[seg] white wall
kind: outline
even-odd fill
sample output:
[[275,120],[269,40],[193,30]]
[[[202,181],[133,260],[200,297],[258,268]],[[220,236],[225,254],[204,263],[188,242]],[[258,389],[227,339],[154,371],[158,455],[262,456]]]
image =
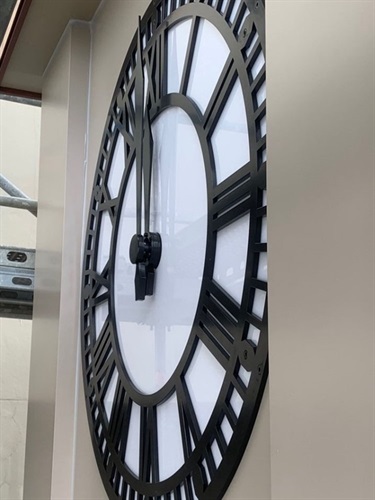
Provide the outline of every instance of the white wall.
[[[28,396],[31,337],[31,321],[5,318],[0,318],[0,486],[0,496],[2,500],[18,500],[22,499],[26,432],[27,404]],[[37,199],[40,129],[40,108],[38,107],[0,100],[0,172],[27,195],[33,199]],[[35,248],[37,219],[27,211],[0,206],[0,245],[27,248]],[[6,193],[1,191],[5,197]]]
[[375,96],[374,68],[375,54],[375,3],[366,1],[271,1],[267,2],[267,73],[269,266],[270,386],[272,499],[305,500],[373,500],[375,496],[375,457],[374,412],[375,378],[374,310],[375,306],[374,242]]

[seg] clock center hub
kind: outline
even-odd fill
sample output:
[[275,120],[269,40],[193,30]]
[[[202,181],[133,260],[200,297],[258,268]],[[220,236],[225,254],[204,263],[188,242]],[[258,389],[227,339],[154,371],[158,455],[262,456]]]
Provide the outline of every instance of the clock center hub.
[[148,265],[152,265],[155,270],[160,262],[162,247],[161,237],[159,233],[145,233],[144,235],[140,235],[136,234],[132,237],[130,244],[129,253],[130,261],[134,264],[138,264],[142,263]]

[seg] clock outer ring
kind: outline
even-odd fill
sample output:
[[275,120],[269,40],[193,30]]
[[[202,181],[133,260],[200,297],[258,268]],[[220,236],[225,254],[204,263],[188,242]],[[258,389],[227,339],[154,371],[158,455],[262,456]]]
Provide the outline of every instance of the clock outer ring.
[[[244,401],[243,408],[231,441],[220,465],[218,472],[224,470],[225,474],[216,474],[217,477],[213,480],[199,498],[221,498],[223,493],[227,488],[237,468],[245,449],[252,430],[259,407],[266,382],[268,369],[268,364],[266,335],[266,331],[262,331],[262,336],[263,342],[258,347],[258,357],[263,360],[259,365],[257,377],[257,390],[254,386],[254,392],[249,399]],[[89,418],[90,430],[96,456],[105,487],[110,498],[118,498],[113,495],[113,490],[107,481],[108,475],[102,464],[102,457],[97,448],[97,443],[93,421]],[[111,109],[117,100],[119,85],[131,54],[134,53],[134,47],[136,44],[136,35],[135,35],[122,68],[112,101]],[[153,496],[162,494],[162,485],[170,482],[169,479],[152,486],[152,491],[143,490],[144,495]],[[142,23],[151,18],[155,12],[155,6],[152,4],[147,11],[143,19]],[[90,414],[90,408],[87,395],[90,390],[85,382],[86,399],[88,414]],[[210,421],[217,417],[218,409],[218,403],[216,403],[214,412],[211,417]],[[257,27],[260,38],[262,35],[262,30],[259,26],[263,25],[258,23]],[[178,11],[174,11],[168,18],[169,22],[171,20]],[[188,7],[197,8],[196,4],[190,4],[184,8]],[[157,29],[163,28],[163,22]],[[88,248],[88,236],[86,242],[86,248]],[[154,113],[153,120],[159,113]],[[84,328],[83,319],[82,319],[82,332]],[[94,192],[91,204],[93,207]],[[84,353],[84,340],[82,336],[83,348]],[[210,425],[208,423],[205,433]],[[265,51],[264,41],[262,46]],[[266,322],[266,311],[264,318]],[[252,4],[255,2],[245,2]],[[86,376],[85,369],[84,370],[84,376]],[[83,287],[86,285],[83,281]]]

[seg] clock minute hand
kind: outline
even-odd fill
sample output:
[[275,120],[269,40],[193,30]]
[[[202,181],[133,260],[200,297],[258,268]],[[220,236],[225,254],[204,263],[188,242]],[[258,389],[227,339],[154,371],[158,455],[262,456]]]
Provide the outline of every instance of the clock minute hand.
[[136,233],[133,237],[130,244],[129,254],[131,262],[136,265],[136,269],[134,281],[135,289],[135,300],[144,300],[146,294],[147,282],[147,274],[146,267],[144,263],[144,254],[142,230],[142,207],[143,157],[144,102],[144,76],[142,56],[141,33],[141,19],[139,16],[138,21],[137,44],[137,53],[136,51],[137,60],[135,78],[135,135],[136,157]]
[[135,140],[136,144],[136,231],[139,236],[142,232],[142,183],[143,175],[142,171],[143,167],[143,142],[144,120],[144,74],[142,57],[141,34],[141,19],[139,16],[138,21],[137,46],[137,62],[135,90],[135,130],[136,136]]

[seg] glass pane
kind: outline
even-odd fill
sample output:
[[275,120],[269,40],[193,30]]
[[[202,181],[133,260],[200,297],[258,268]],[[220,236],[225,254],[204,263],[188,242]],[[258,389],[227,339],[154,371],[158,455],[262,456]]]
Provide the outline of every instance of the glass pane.
[[187,92],[187,95],[193,99],[198,105],[203,114],[205,110],[214,90],[229,54],[229,49],[224,39],[218,30],[210,23],[206,20],[202,20],[198,32],[197,41],[191,69],[191,74]]
[[183,465],[184,459],[181,435],[180,424],[176,393],[164,403],[157,407],[158,444],[159,460],[159,476],[161,481],[168,478],[173,474]]
[[268,272],[267,255],[265,252],[261,252],[259,256],[258,270],[257,275],[257,279],[267,282],[268,276]]
[[266,135],[267,128],[266,127],[266,116],[265,116],[261,119],[259,129],[260,127],[260,136],[263,137]]
[[187,49],[192,22],[190,18],[177,24],[170,29],[168,33],[168,93],[179,92],[181,84],[181,80],[185,62]]
[[238,304],[241,304],[245,277],[248,243],[250,224],[250,215],[247,214],[218,232],[216,250],[214,270],[213,278]]
[[247,339],[253,342],[254,345],[257,346],[259,342],[260,334],[260,330],[253,325],[250,325],[249,328],[247,336]]
[[242,382],[245,386],[246,387],[248,386],[251,376],[251,372],[248,371],[242,366],[241,365],[238,374],[238,375]]
[[201,431],[203,433],[216,403],[225,375],[225,371],[215,358],[202,342],[199,340],[193,359],[185,376],[185,379]]
[[95,311],[96,339],[99,336],[105,322],[108,316],[108,302],[106,301],[104,302],[103,302],[99,305],[95,307]]
[[263,217],[262,219],[261,232],[261,238],[260,242],[262,243],[266,243],[267,241],[267,217]]
[[143,301],[135,301],[134,282],[135,266],[130,263],[129,254],[130,241],[135,231],[136,224],[135,167],[133,166],[121,211],[115,262],[115,297],[116,321],[122,356],[129,374],[137,388],[147,394],[155,392],[167,382],[178,364],[189,337],[200,293],[206,246],[207,220],[207,195],[205,170],[200,143],[193,124],[187,114],[179,108],[169,108],[158,117],[153,124],[154,153],[150,230],[161,234],[162,242],[162,254],[160,264],[156,271],[154,294]]
[[250,153],[246,112],[243,94],[239,79],[237,79],[234,85],[211,139],[214,153],[215,164],[217,179],[217,183],[219,183],[248,162],[250,161]]
[[258,107],[263,103],[266,98],[266,83],[264,82],[261,86],[257,92],[256,96],[257,102]]
[[255,79],[263,67],[265,63],[265,60],[263,52],[261,51],[257,58],[254,62],[251,69],[252,78]]
[[109,259],[110,251],[110,247],[112,231],[112,225],[110,217],[107,211],[102,213],[100,229],[98,250],[97,257],[97,262],[96,269],[99,274],[102,272],[105,266]]
[[110,194],[112,198],[116,198],[118,195],[121,182],[125,166],[124,151],[124,141],[123,136],[119,133],[117,140],[111,164],[110,172],[108,177],[107,184]]
[[104,405],[108,421],[110,418],[111,412],[112,410],[115,392],[118,379],[118,372],[116,368],[114,370],[108,387],[104,398]]
[[140,451],[139,447],[140,441],[140,406],[134,403],[132,405],[130,421],[125,456],[125,461],[127,465],[134,475],[139,476],[139,457]]
[[233,23],[235,19],[242,2],[240,1],[242,0],[235,0],[234,6],[233,6],[229,20],[230,24],[232,24]]
[[251,53],[251,52],[255,46],[259,38],[259,36],[257,32],[255,32],[250,44],[246,52],[248,58]]
[[227,418],[228,417],[224,417],[220,427],[224,437],[227,444],[229,444],[233,434],[233,430]]
[[256,316],[261,319],[263,318],[264,310],[266,298],[266,294],[267,293],[262,290],[256,289],[255,292],[253,304],[252,313]]
[[243,401],[236,389],[233,389],[233,392],[230,400],[230,404],[233,410],[237,416],[238,417],[241,411],[243,403]]
[[211,450],[214,460],[216,467],[218,468],[222,460],[222,456],[217,442],[215,439],[211,445]]

